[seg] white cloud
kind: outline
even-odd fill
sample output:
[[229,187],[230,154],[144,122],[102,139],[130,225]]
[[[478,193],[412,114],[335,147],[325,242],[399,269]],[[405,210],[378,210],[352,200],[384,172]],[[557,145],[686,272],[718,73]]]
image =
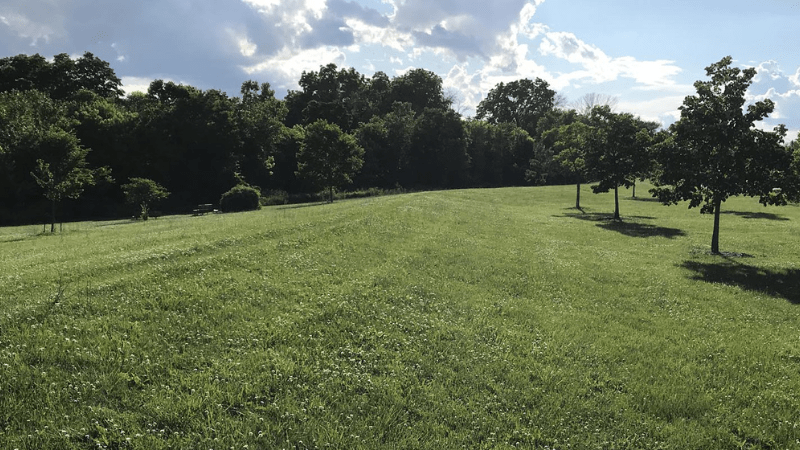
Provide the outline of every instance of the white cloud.
[[227,32],[233,44],[241,55],[248,58],[254,56],[258,50],[258,46],[249,38],[245,31],[236,31],[232,29],[228,29]]
[[288,48],[269,58],[255,65],[240,67],[248,76],[257,75],[264,76],[269,79],[275,88],[295,89],[303,71],[318,70],[321,65],[332,63],[342,66],[346,60],[346,55],[341,49],[334,47],[321,47],[313,49],[297,51]]
[[794,75],[790,76],[789,78],[790,82],[796,86],[800,87],[800,67],[798,67],[798,68]]
[[758,83],[764,81],[768,78],[774,81],[779,79],[783,77],[783,74],[777,62],[773,60],[770,60],[759,63],[761,64],[754,66],[756,69],[756,75],[753,80],[754,83]]
[[638,116],[645,120],[659,122],[665,127],[674,122],[680,118],[680,112],[678,108],[682,105],[685,96],[677,95],[672,95],[642,100],[626,100],[620,101],[617,108],[619,111],[628,112]]
[[584,69],[566,76],[570,81],[580,79],[589,78],[596,83],[615,81],[620,77],[630,78],[637,82],[646,86],[659,87],[667,87],[676,85],[674,78],[683,70],[670,60],[641,61],[629,56],[611,58],[600,49],[579,39],[575,34],[568,32],[546,32],[539,46],[539,52],[546,56],[554,56],[580,66]]
[[[126,95],[129,95],[135,92],[139,92],[146,93],[148,89],[150,84],[155,78],[145,77],[135,77],[125,76],[121,77],[122,85]],[[171,80],[164,80],[165,82]]]
[[352,30],[356,42],[363,44],[378,44],[400,52],[404,52],[408,48],[413,46],[413,40],[410,34],[399,31],[389,27],[381,27],[365,23],[359,19],[350,18],[345,20],[346,25]]
[[24,15],[10,11],[0,10],[0,22],[9,28],[18,37],[31,40],[30,46],[36,46],[40,40],[44,40],[46,43],[50,43],[50,37],[56,34],[55,30],[48,24],[34,22]]

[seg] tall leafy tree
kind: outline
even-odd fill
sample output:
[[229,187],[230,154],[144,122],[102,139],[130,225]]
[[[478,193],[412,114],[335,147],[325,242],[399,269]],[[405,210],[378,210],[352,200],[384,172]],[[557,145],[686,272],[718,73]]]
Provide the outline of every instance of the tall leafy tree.
[[714,221],[710,252],[719,254],[720,216],[721,206],[729,197],[743,195],[758,197],[763,204],[783,204],[796,193],[797,186],[791,183],[792,153],[783,145],[786,129],[782,125],[771,131],[756,129],[756,123],[767,117],[775,109],[772,100],[762,100],[746,106],[746,92],[757,72],[754,68],[740,69],[732,66],[732,58],[729,56],[705,68],[709,80],[694,83],[697,94],[686,97],[680,109],[682,118],[671,126],[671,137],[661,144],[657,155],[660,167],[652,192],[665,204],[674,204],[680,201],[689,201],[689,208],[700,207],[701,213],[714,213]]
[[286,121],[287,126],[306,125],[321,119],[337,125],[346,132],[350,132],[356,128],[361,121],[365,121],[365,113],[369,108],[368,83],[365,77],[352,68],[346,69],[339,69],[333,63],[320,67],[320,71],[303,72],[299,82],[301,90],[297,91],[289,91],[285,99],[288,110]]
[[266,185],[274,167],[278,144],[286,132],[286,127],[282,124],[287,112],[285,104],[275,98],[274,92],[268,83],[259,84],[254,81],[248,81],[242,84],[241,92],[242,96],[235,110],[235,127],[238,137],[238,141],[233,152],[234,164],[238,173],[252,184],[261,186]]
[[526,171],[533,156],[535,142],[526,131],[510,123],[492,124],[479,120],[471,120],[464,124],[465,131],[467,138],[467,151],[470,157],[471,177],[471,184],[481,186],[498,186],[521,185],[526,184]]
[[476,119],[484,119],[493,124],[507,123],[515,125],[525,130],[532,136],[537,136],[541,134],[537,129],[539,120],[554,109],[556,92],[550,88],[548,83],[540,78],[534,80],[524,79],[497,84],[478,105],[476,112]]
[[[67,191],[67,186],[61,182],[68,182],[71,165],[70,161],[75,160],[77,168],[86,167],[85,156],[87,150],[80,146],[73,129],[74,122],[69,119],[63,104],[54,102],[47,94],[34,90],[0,93],[0,143],[5,161],[5,176],[0,177],[0,203],[15,215],[24,217],[25,211],[31,208],[40,188],[51,191],[46,198],[56,198],[55,205],[65,196],[58,193],[60,190]],[[81,194],[70,190],[69,197]],[[31,177],[32,173],[38,174],[39,178]],[[49,189],[46,185],[52,185]]]
[[297,156],[298,166],[298,175],[307,179],[319,187],[329,191],[329,201],[333,203],[333,196],[334,190],[351,183],[355,174],[362,168],[364,150],[358,144],[354,137],[342,131],[337,125],[328,123],[322,119],[306,126],[301,148]]
[[423,69],[412,69],[404,74],[396,77],[392,81],[391,85],[390,98],[392,102],[405,102],[410,104],[417,116],[421,115],[427,109],[449,109],[451,105],[444,94],[442,81],[441,77],[430,71]]
[[425,188],[436,188],[445,187],[450,188],[463,187],[468,182],[469,160],[466,145],[466,138],[463,122],[458,114],[451,109],[435,108],[426,108],[415,124],[408,164],[403,172],[403,186],[415,186]]
[[374,117],[368,122],[360,127],[355,134],[360,145],[365,149],[364,166],[359,176],[358,182],[361,186],[393,188],[401,184],[402,180],[401,175],[408,167],[412,146],[412,141],[417,120],[410,104],[397,102],[392,107],[391,112],[379,117]]
[[91,52],[86,52],[80,57],[73,59],[67,54],[54,55],[52,64],[40,55],[19,55],[0,59],[0,92],[15,90],[38,90],[46,93],[55,100],[64,100],[72,97],[82,90],[89,90],[102,97],[109,98],[118,98],[123,94],[121,81],[107,62],[95,56]]

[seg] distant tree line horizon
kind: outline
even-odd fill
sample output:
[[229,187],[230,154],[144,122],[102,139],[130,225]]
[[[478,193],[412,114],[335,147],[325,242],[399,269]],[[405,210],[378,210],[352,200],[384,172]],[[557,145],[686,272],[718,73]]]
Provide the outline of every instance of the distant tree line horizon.
[[[669,178],[663,160],[698,145],[680,137],[699,131],[683,119],[664,131],[659,124],[614,109],[616,98],[597,94],[587,95],[568,108],[561,96],[542,79],[522,79],[496,85],[479,104],[474,118],[465,119],[455,108],[455,98],[444,91],[441,77],[430,71],[417,68],[392,78],[379,71],[369,78],[352,69],[329,64],[301,75],[298,90],[291,90],[279,101],[268,83],[244,81],[239,97],[155,79],[146,91],[123,96],[122,83],[108,63],[87,52],[76,60],[63,53],[49,61],[40,55],[17,55],[0,60],[0,225],[40,222],[55,218],[78,219],[125,217],[141,205],[129,205],[122,187],[132,180],[150,180],[165,191],[158,208],[170,213],[190,212],[197,204],[218,203],[222,195],[237,186],[248,186],[264,194],[279,192],[289,196],[327,191],[332,201],[334,190],[375,188],[412,190],[566,184],[597,183],[593,188],[598,193],[635,185],[636,179],[661,179],[674,188],[688,177]],[[753,136],[753,124],[773,110],[770,100],[746,107],[741,100],[738,139],[756,140],[759,152],[770,146],[777,161],[747,167],[772,173],[758,188],[735,193],[761,196],[766,186],[786,186],[776,202],[790,200],[789,172],[796,178],[800,147],[797,142],[785,145],[785,127]],[[709,76],[723,77],[698,97],[728,94],[742,73],[725,58]],[[653,193],[666,203],[703,196],[697,190],[680,195],[664,187]],[[786,173],[776,174],[774,164],[787,164]],[[620,219],[617,201],[614,218]]]

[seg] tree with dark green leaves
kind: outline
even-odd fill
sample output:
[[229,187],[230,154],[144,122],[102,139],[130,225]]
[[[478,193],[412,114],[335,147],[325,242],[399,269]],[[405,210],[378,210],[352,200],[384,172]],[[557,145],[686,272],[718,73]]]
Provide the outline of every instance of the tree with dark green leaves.
[[155,203],[168,197],[170,193],[162,186],[151,179],[134,177],[129,180],[129,182],[121,186],[126,198],[127,203],[139,208],[140,212],[140,219],[147,220],[150,216],[151,208]]
[[363,165],[364,150],[358,144],[354,137],[342,131],[337,125],[329,123],[323,120],[319,120],[306,126],[301,147],[297,155],[298,175],[310,181],[316,186],[329,191],[329,201],[334,202],[333,194],[335,189],[344,187],[352,182],[353,178]]
[[54,100],[64,100],[69,99],[82,90],[89,90],[104,98],[118,98],[123,95],[122,83],[108,63],[86,51],[80,58],[73,59],[67,54],[55,55],[52,64],[39,54],[30,56],[22,54],[15,56],[0,59],[0,92],[36,90],[46,93]]
[[769,132],[756,128],[756,124],[768,116],[774,109],[774,103],[769,99],[747,105],[747,90],[756,74],[756,68],[740,69],[732,66],[732,58],[729,56],[705,68],[709,81],[697,81],[694,85],[697,94],[686,97],[680,109],[681,118],[670,127],[671,136],[658,147],[657,159],[659,163],[658,173],[654,180],[656,186],[651,192],[665,204],[675,204],[680,201],[689,201],[689,208],[700,207],[701,213],[715,214],[711,244],[711,253],[719,255],[720,213],[722,203],[732,196],[745,195],[759,198],[762,204],[784,204],[797,194],[797,184],[791,182],[792,152],[782,144],[787,130],[782,125]]
[[652,137],[649,127],[641,120],[628,113],[613,113],[608,105],[594,107],[589,114],[588,121],[591,126],[585,140],[584,160],[588,170],[597,183],[591,187],[594,193],[614,191],[615,206],[613,219],[617,221],[621,220],[619,208],[619,187],[631,188],[636,180],[648,172],[651,165],[651,158],[648,150]]
[[284,103],[275,98],[275,93],[267,82],[259,85],[256,81],[248,81],[242,84],[241,92],[242,96],[236,106],[234,123],[238,139],[232,150],[236,172],[250,183],[261,186],[266,185],[275,165],[275,157],[278,152],[278,144],[287,131],[283,121],[287,113],[287,109]]
[[479,104],[476,111],[476,119],[483,119],[493,124],[507,123],[515,125],[527,131],[531,136],[538,137],[541,133],[538,129],[538,121],[554,109],[556,92],[549,88],[549,83],[537,77],[535,80],[523,79],[496,85]]
[[433,72],[423,69],[413,69],[403,74],[392,79],[390,97],[392,104],[395,102],[404,102],[409,103],[416,114],[418,116],[424,113],[426,109],[449,109],[451,105],[444,93],[442,79]]
[[525,130],[510,123],[493,124],[479,120],[471,120],[464,124],[467,143],[467,151],[470,160],[471,184],[479,186],[517,186],[527,184],[526,173],[534,153],[535,142]]
[[33,207],[32,200],[42,191],[51,204],[52,231],[54,230],[56,207],[64,198],[79,198],[86,186],[94,184],[95,175],[101,173],[92,169],[86,159],[89,149],[82,146],[74,131],[74,120],[69,117],[63,103],[53,101],[48,95],[35,90],[0,93],[0,145],[3,149],[6,172],[0,179],[0,199],[4,206],[17,213],[22,209]]
[[463,187],[467,184],[469,177],[469,156],[467,152],[465,131],[460,115],[451,109],[433,108],[426,108],[415,124],[408,162],[402,176],[402,186],[414,186],[424,188],[456,188]]
[[586,162],[586,155],[590,146],[595,145],[595,139],[596,129],[581,121],[575,121],[549,130],[543,134],[543,139],[553,141],[552,147],[554,151],[554,161],[559,164],[569,173],[576,183],[576,195],[575,208],[581,210],[580,199],[581,186],[588,179],[589,171]]
[[286,119],[287,126],[306,125],[322,119],[336,125],[346,132],[351,132],[357,127],[359,123],[366,120],[365,113],[369,110],[368,95],[368,83],[365,77],[352,68],[346,69],[338,69],[336,65],[332,63],[321,67],[319,71],[303,72],[299,81],[301,90],[297,91],[293,90],[289,91],[285,99],[288,112]]
[[401,173],[407,168],[412,145],[412,140],[417,120],[409,103],[395,103],[391,112],[383,116],[374,117],[368,122],[360,126],[355,134],[359,143],[365,151],[364,158],[364,165],[359,175],[357,182],[361,187],[372,187],[393,188],[401,183]]
[[37,144],[37,154],[43,154],[43,158],[37,159],[36,166],[31,175],[42,190],[44,197],[51,202],[51,233],[55,231],[56,215],[57,207],[63,199],[77,199],[83,192],[86,186],[94,185],[97,176],[107,176],[107,170],[94,170],[87,167],[86,156],[90,150],[80,146],[77,138],[73,133],[54,127],[45,132]]
[[538,127],[542,134],[535,142],[532,156],[528,164],[525,177],[528,182],[535,185],[558,184],[566,184],[576,182],[575,176],[569,168],[556,159],[558,153],[563,148],[557,148],[556,143],[559,137],[558,129],[563,126],[569,125],[579,120],[581,116],[573,109],[566,110],[560,109],[554,109],[539,120]]

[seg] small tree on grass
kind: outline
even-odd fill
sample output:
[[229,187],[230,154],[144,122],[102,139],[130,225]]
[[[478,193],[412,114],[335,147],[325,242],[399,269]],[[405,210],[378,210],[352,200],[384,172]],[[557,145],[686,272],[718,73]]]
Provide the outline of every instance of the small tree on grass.
[[651,140],[651,135],[643,122],[629,113],[613,113],[609,106],[597,106],[592,109],[589,116],[589,120],[593,127],[594,132],[591,145],[586,145],[585,158],[587,166],[599,183],[591,187],[594,193],[614,191],[615,201],[614,220],[621,220],[619,209],[619,187],[629,188],[635,185],[636,178],[642,176],[648,171],[651,159],[648,150],[648,146]]
[[362,168],[364,151],[357,143],[354,137],[343,132],[337,125],[331,124],[323,120],[319,120],[305,127],[305,133],[300,149],[297,154],[298,168],[297,175],[309,180],[318,187],[329,190],[329,201],[333,203],[333,193],[335,188],[340,188],[352,182],[352,177]]
[[121,186],[126,198],[127,203],[140,207],[140,219],[145,220],[149,219],[151,206],[157,202],[164,199],[169,196],[169,192],[162,186],[153,180],[145,178],[130,178],[128,183]]
[[576,194],[575,209],[581,209],[580,202],[580,196],[581,184],[587,180],[588,172],[585,158],[588,146],[593,145],[593,136],[595,132],[594,128],[582,122],[574,122],[548,131],[544,133],[545,139],[555,139],[554,148],[558,152],[553,159],[561,164],[574,178],[576,182]]
[[64,199],[78,199],[87,185],[94,185],[96,177],[104,175],[108,177],[108,169],[88,169],[86,158],[89,150],[80,146],[77,138],[74,134],[59,128],[53,127],[45,133],[38,145],[40,151],[46,155],[47,159],[37,159],[37,163],[31,174],[40,188],[44,191],[44,196],[51,202],[51,233],[55,231],[57,205]]
[[756,74],[755,68],[740,69],[731,66],[732,57],[726,57],[705,69],[711,80],[695,82],[696,95],[686,97],[682,106],[680,120],[671,126],[671,137],[660,145],[657,155],[660,168],[654,180],[656,187],[650,191],[665,204],[673,204],[685,200],[689,200],[689,208],[701,206],[701,213],[714,213],[714,221],[710,252],[719,254],[719,223],[721,204],[730,197],[739,195],[758,196],[762,204],[783,204],[797,195],[796,177],[791,173],[792,151],[782,144],[787,130],[782,124],[771,132],[758,129],[754,126],[774,110],[774,103],[770,100],[759,101],[745,107],[747,90]]

